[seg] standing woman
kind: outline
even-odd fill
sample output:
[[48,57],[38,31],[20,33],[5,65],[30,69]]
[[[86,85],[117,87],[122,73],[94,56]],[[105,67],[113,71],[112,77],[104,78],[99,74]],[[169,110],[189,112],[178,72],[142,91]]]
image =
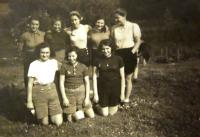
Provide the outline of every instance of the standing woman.
[[89,25],[85,25],[81,24],[81,21],[84,19],[78,11],[72,11],[70,12],[70,17],[71,25],[70,27],[65,29],[65,30],[69,36],[70,40],[70,45],[71,47],[75,47],[77,48],[78,58],[79,61],[87,66],[89,66],[89,54],[87,46],[87,41],[88,33],[91,28]]
[[50,116],[51,121],[58,126],[61,125],[63,120],[62,115],[62,111],[59,100],[54,81],[55,74],[58,69],[58,65],[56,60],[50,58],[51,53],[50,46],[47,44],[43,43],[39,45],[38,50],[39,54],[38,52],[39,59],[36,60],[31,63],[28,72],[28,78],[27,99],[27,108],[31,110],[31,112],[35,111],[36,113],[37,119],[44,125],[48,125],[49,123],[48,116]]
[[63,109],[64,112],[67,116],[68,121],[72,121],[72,119],[78,120],[84,118],[84,111],[88,117],[93,118],[94,116],[94,112],[92,108],[92,105],[90,101],[89,94],[90,89],[89,76],[88,68],[83,64],[77,61],[77,56],[78,58],[77,52],[75,48],[72,48],[67,54],[67,61],[63,62],[60,72],[60,87],[63,103],[64,108]]
[[134,23],[131,22],[126,20],[127,12],[123,9],[118,9],[114,12],[114,16],[116,24],[116,25],[113,26],[111,32],[111,36],[114,41],[117,48],[116,53],[118,55],[122,57],[125,65],[125,69],[126,87],[125,98],[123,102],[125,103],[129,103],[129,98],[131,94],[132,88],[132,79],[133,73],[136,67],[137,63],[137,52],[140,45],[141,37],[141,32],[139,27],[138,24]]
[[[119,56],[113,55],[112,51],[114,50],[113,44],[112,44],[111,40],[107,39],[101,41],[99,47],[102,53],[102,57],[96,60],[93,69],[93,80],[94,96],[94,100],[97,104],[98,101],[101,108],[100,107],[100,112],[103,116],[114,115],[118,110],[118,106],[120,103],[120,98],[122,101],[124,97],[125,87],[125,81],[124,68],[124,64],[122,58]],[[99,74],[99,75],[97,79],[97,74]]]
[[93,64],[95,59],[97,58],[101,55],[100,54],[98,50],[99,45],[100,41],[104,40],[105,39],[109,39],[110,33],[110,31],[108,27],[106,26],[104,17],[100,16],[99,15],[96,19],[94,27],[89,31],[88,38],[88,45],[91,52],[91,64]]
[[45,33],[39,30],[40,23],[39,18],[34,16],[35,17],[31,17],[30,22],[30,30],[29,30],[25,32],[20,36],[19,43],[18,47],[20,52],[22,52],[23,57],[24,69],[24,82],[26,89],[27,87],[28,80],[27,77],[28,69],[31,62],[35,60],[36,58],[35,50],[37,46],[44,42]]
[[69,37],[65,31],[63,29],[63,25],[62,20],[58,17],[53,20],[53,29],[49,32],[46,34],[45,41],[46,41],[51,45],[52,49],[53,50],[55,54],[55,58],[59,63],[60,67],[62,65],[60,64],[64,61],[65,57],[66,51],[69,50]]

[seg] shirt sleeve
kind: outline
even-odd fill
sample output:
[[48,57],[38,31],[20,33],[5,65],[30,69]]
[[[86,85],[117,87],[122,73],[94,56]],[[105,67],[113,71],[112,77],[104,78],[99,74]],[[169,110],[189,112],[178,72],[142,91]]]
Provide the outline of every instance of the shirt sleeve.
[[58,68],[58,61],[54,59],[55,69],[57,72]]
[[28,73],[27,76],[30,77],[36,77],[37,70],[36,66],[38,66],[34,64],[36,63],[32,62],[29,67]]
[[92,66],[98,67],[98,64],[99,62],[97,58],[93,60],[95,61],[92,62]]
[[90,25],[86,25],[86,31],[89,32],[92,28]]
[[82,67],[83,67],[83,76],[89,76],[89,72],[88,67],[87,68],[84,64]]
[[133,35],[134,37],[138,37],[141,38],[141,31],[139,25],[135,23],[133,23]]
[[60,73],[61,75],[65,75],[65,66],[64,62],[61,66]]

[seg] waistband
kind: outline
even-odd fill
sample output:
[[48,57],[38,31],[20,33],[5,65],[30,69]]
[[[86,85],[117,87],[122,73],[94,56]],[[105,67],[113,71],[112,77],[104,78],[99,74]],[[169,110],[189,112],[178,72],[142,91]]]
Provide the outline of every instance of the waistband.
[[126,50],[130,50],[133,49],[134,46],[126,48],[117,48],[116,51]]
[[82,84],[80,85],[65,85],[65,89],[76,89],[82,86],[85,86]]
[[54,85],[53,81],[52,83],[43,84],[37,83],[33,85],[35,86],[46,87],[53,86]]

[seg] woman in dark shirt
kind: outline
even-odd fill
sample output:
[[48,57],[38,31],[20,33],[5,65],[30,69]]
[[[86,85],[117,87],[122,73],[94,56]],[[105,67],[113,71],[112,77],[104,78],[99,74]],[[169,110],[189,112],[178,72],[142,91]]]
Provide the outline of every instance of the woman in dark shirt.
[[[94,98],[94,102],[99,102],[100,107],[100,112],[103,116],[114,115],[118,110],[118,106],[120,103],[120,99],[124,100],[125,85],[124,64],[122,58],[118,56],[112,54],[112,50],[114,50],[114,46],[113,48],[112,43],[109,39],[105,39],[107,40],[102,40],[100,43],[99,48],[102,52],[102,57],[95,61],[93,69],[93,78]],[[97,75],[98,73],[98,77],[97,79]]]
[[55,55],[55,58],[59,63],[60,66],[62,61],[63,62],[65,58],[65,54],[68,49],[69,45],[69,38],[66,32],[64,30],[63,32],[62,26],[62,22],[60,18],[58,17],[53,20],[53,27],[52,31],[48,32],[46,35],[45,40],[51,45]]
[[63,102],[63,107],[64,105],[63,112],[68,115],[67,116],[68,121],[72,121],[72,117],[76,120],[78,120],[84,118],[84,112],[88,117],[93,118],[94,116],[94,112],[92,108],[92,105],[90,101],[89,94],[90,89],[89,78],[88,68],[83,64],[77,61],[78,54],[75,48],[73,48],[68,52],[67,57],[67,61],[63,62],[63,63],[60,70],[60,88],[62,96]]

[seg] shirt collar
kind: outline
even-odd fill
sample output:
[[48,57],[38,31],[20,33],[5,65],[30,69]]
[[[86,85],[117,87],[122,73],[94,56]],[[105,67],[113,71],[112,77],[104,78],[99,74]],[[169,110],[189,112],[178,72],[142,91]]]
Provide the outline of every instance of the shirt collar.
[[41,31],[39,30],[38,30],[35,32],[30,31],[31,34],[34,34],[41,35]]

